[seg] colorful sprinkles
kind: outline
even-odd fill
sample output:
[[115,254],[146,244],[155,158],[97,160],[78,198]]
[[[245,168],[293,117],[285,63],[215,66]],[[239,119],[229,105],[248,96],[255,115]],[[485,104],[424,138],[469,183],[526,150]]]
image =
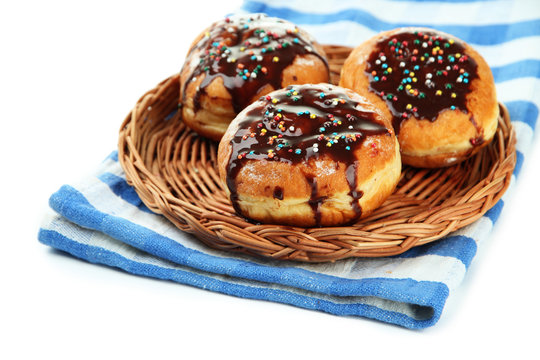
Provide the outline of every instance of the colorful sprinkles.
[[[234,20],[227,16],[224,21],[227,25],[227,31],[232,34],[240,30],[244,33],[248,33],[244,40],[238,45],[231,44],[231,38],[225,37],[219,41],[212,41],[208,47],[200,54],[199,64],[204,66],[202,71],[209,72],[212,68],[212,63],[217,63],[223,61],[230,63],[236,63],[236,74],[244,80],[256,79],[259,76],[268,74],[268,68],[260,64],[268,57],[274,63],[280,62],[280,51],[287,49],[292,45],[303,44],[304,42],[299,39],[299,31],[297,27],[290,23],[291,28],[281,31],[274,31],[260,27],[265,25],[260,22],[261,17],[255,18],[242,18]],[[303,49],[308,52],[314,51],[310,46],[304,46]],[[205,39],[211,39],[211,32],[205,32]]]
[[[258,93],[261,88],[269,84],[276,89],[281,88],[281,75],[283,70],[293,62],[297,55],[313,54],[321,59],[323,63],[327,65],[326,59],[311,47],[311,39],[298,29],[294,24],[281,19],[269,17],[263,14],[247,14],[228,17],[213,24],[210,29],[192,49],[188,57],[193,60],[186,62],[191,74],[185,85],[195,80],[199,75],[206,74],[199,86],[198,92],[204,93],[205,89],[215,77],[221,77],[225,87],[231,95],[234,109],[237,113],[251,103],[254,95]],[[196,109],[201,106],[196,95],[194,103]]]
[[312,156],[319,156],[323,154],[322,149],[335,149],[339,152],[352,152],[366,135],[374,132],[388,132],[384,127],[373,122],[374,113],[370,111],[363,111],[358,109],[358,102],[351,100],[343,91],[336,91],[331,87],[323,91],[306,86],[290,86],[286,89],[261,98],[262,107],[256,109],[252,115],[247,117],[249,125],[241,126],[241,136],[237,136],[233,143],[238,143],[238,159],[263,157],[269,160],[276,160],[283,159],[292,160],[306,159]]
[[384,99],[392,112],[394,117],[394,128],[398,133],[400,122],[412,116],[421,119],[427,119],[434,121],[440,112],[446,110],[460,110],[467,113],[466,102],[466,96],[470,89],[470,81],[477,77],[477,63],[466,54],[464,44],[432,31],[403,31],[380,41],[376,49],[369,57],[366,68],[366,72],[370,82],[370,89]]

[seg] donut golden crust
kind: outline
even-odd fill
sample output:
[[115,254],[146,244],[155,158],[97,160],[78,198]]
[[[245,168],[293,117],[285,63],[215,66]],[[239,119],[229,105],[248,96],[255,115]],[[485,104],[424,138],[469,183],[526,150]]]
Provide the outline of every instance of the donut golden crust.
[[497,128],[499,112],[494,81],[490,68],[480,54],[467,44],[447,34],[426,28],[402,28],[379,34],[354,49],[343,65],[340,86],[352,89],[369,100],[391,118],[400,144],[403,163],[418,167],[440,167],[452,165],[466,159],[491,141]]
[[323,49],[305,32],[289,22],[261,14],[248,14],[224,19],[215,23],[198,36],[193,43],[180,74],[181,98],[183,121],[193,130],[204,136],[217,141],[221,138],[229,123],[242,109],[261,96],[278,89],[294,84],[325,82],[329,81],[329,70]]
[[367,215],[382,204],[394,190],[401,174],[401,163],[398,144],[389,119],[358,95],[350,90],[327,84],[295,85],[268,94],[244,109],[230,124],[219,145],[218,152],[218,163],[220,177],[236,211],[242,215],[255,221],[305,227],[318,226],[335,226],[345,224]]

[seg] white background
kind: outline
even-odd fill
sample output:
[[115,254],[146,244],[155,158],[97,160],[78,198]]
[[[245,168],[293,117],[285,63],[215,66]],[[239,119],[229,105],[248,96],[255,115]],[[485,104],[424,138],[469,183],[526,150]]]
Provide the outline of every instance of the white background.
[[434,327],[417,332],[365,319],[339,317],[269,302],[240,299],[170,282],[137,277],[117,270],[84,262],[48,248],[37,241],[37,233],[49,195],[65,183],[76,181],[89,172],[115,148],[119,126],[138,98],[161,80],[179,71],[190,42],[202,29],[238,6],[238,1],[205,1],[186,6],[181,1],[139,2],[94,1],[90,2],[14,2],[0,5],[1,194],[0,305],[0,359],[160,358],[335,358],[397,356],[401,359],[489,357],[495,355],[518,359],[538,355],[538,258],[540,254],[538,203],[540,199],[540,145],[537,140],[528,154],[519,179],[490,238],[482,243],[462,285],[450,297],[440,320]]

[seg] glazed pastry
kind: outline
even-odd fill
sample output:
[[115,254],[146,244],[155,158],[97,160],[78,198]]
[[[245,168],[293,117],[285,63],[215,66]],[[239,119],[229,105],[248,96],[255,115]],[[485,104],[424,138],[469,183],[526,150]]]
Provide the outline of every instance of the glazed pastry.
[[218,150],[218,164],[220,177],[237,213],[256,221],[306,227],[315,226],[333,226],[349,223],[372,212],[392,193],[400,177],[401,163],[398,144],[389,119],[364,99],[350,90],[328,84],[296,85],[281,89],[262,97],[242,111],[231,123],[221,141]]
[[234,117],[254,100],[272,91],[294,84],[329,82],[329,71],[324,52],[311,36],[288,21],[259,14],[248,14],[224,19],[215,23],[197,37],[192,45],[180,74],[181,98],[182,113],[184,122],[195,131],[204,136],[214,140],[219,140]]
[[494,81],[490,68],[480,54],[467,44],[448,34],[425,28],[403,28],[381,33],[354,49],[346,61],[342,69],[340,85],[354,90],[382,109],[391,119],[400,144],[403,163],[419,167],[440,167],[452,165],[466,159],[492,140],[497,127],[499,114]]

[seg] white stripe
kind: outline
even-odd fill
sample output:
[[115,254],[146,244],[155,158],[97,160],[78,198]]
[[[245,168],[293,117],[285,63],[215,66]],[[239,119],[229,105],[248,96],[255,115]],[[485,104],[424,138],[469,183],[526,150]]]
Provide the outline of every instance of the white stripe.
[[42,229],[54,231],[74,241],[82,244],[101,248],[118,254],[128,259],[146,264],[150,264],[169,269],[185,269],[185,267],[157,257],[137,249],[120,241],[100,232],[81,227],[56,214],[48,214],[41,226]]
[[525,77],[501,82],[496,84],[497,94],[498,100],[504,103],[507,102],[521,100],[532,101],[540,110],[540,79],[532,77]]
[[357,259],[356,265],[352,270],[348,277],[352,279],[372,277],[376,277],[396,279],[410,278],[419,281],[435,281],[445,283],[451,290],[456,288],[462,280],[466,272],[466,267],[461,261],[454,257],[431,254],[412,258],[379,258]]
[[[496,84],[498,100],[504,103],[523,100],[530,101],[535,104],[538,109],[540,109],[540,79],[528,77],[529,78],[520,78]],[[517,144],[515,148],[523,154],[527,154],[532,144],[534,136],[534,130],[526,123],[517,120],[520,119],[511,119],[516,133]],[[536,121],[538,123],[538,115]]]
[[314,25],[302,24],[301,28],[312,35],[316,40],[322,44],[331,44],[355,47],[378,33],[363,25],[349,21],[338,21],[321,25]]
[[[497,89],[498,99],[503,103],[512,101],[527,100],[533,102],[540,110],[540,79],[534,78],[521,78],[497,84]],[[516,132],[517,143],[515,148],[523,154],[527,154],[532,144],[534,136],[534,131],[528,124],[520,121],[514,121],[520,119],[511,119]],[[538,122],[538,118],[537,116],[536,122]]]
[[516,179],[515,175],[512,175],[511,178],[510,184],[507,190],[502,197],[502,199],[505,203],[507,200],[507,199],[511,199],[513,195],[514,190],[516,186]]
[[473,24],[477,25],[506,24],[537,19],[540,9],[540,3],[536,0],[514,1],[498,1],[463,3],[458,3],[391,1],[372,1],[342,0],[335,2],[324,0],[318,0],[310,1],[309,6],[301,2],[292,2],[288,0],[273,0],[266,3],[275,8],[287,8],[304,13],[320,14],[335,13],[343,10],[360,9],[370,13],[383,21],[415,24],[420,23],[430,24],[434,26],[447,24],[466,25]]
[[540,36],[532,36],[530,37],[518,38],[501,44],[493,45],[475,45],[474,47],[485,59],[491,67],[497,67],[506,65],[523,60],[540,60]]
[[493,222],[487,216],[483,216],[475,222],[471,224],[452,233],[452,235],[460,235],[469,237],[476,241],[477,244],[479,244],[488,237],[491,232],[493,228]]
[[[88,201],[98,210],[104,213],[119,217],[126,219],[135,224],[149,229],[159,234],[170,238],[182,244],[187,247],[199,250],[207,249],[197,240],[193,236],[178,229],[163,216],[143,211],[137,207],[125,201],[114,194],[108,185],[95,178],[90,178],[73,187],[83,194]],[[111,173],[123,177],[123,171],[119,163],[112,160],[107,160],[107,163],[103,163],[102,171]]]
[[[344,20],[322,24],[302,24],[300,27],[309,33],[322,44],[332,44],[356,47],[366,40],[379,33],[364,25],[355,22]],[[538,44],[540,36],[530,36],[511,40],[503,43],[491,45],[484,45],[468,42],[483,55],[490,66],[499,66],[526,59],[540,59],[540,52]]]
[[528,124],[523,122],[515,121],[513,124],[516,134],[517,143],[515,148],[523,154],[527,154],[531,146],[534,134],[533,130]]

